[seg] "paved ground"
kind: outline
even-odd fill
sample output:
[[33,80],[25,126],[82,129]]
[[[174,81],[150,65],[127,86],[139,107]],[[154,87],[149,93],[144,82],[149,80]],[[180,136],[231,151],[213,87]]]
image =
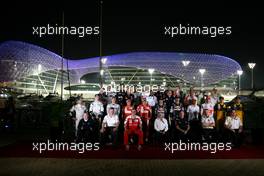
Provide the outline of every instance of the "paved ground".
[[248,175],[260,176],[264,176],[264,160],[99,160],[77,159],[34,158],[0,158],[0,176],[7,176],[16,175],[35,176],[39,175],[44,176],[46,175],[51,176],[59,175],[86,176],[101,176],[99,175],[110,176],[124,175],[127,176],[134,175],[138,176],[143,175],[149,176],[158,175],[166,176],[165,175],[185,176],[189,175],[200,176],[204,176],[208,175],[213,176],[232,176],[236,175],[243,176],[250,176]]

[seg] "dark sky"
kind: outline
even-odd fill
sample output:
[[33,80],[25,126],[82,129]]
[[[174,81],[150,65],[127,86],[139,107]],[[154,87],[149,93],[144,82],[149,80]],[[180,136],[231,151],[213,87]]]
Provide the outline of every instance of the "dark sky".
[[[103,5],[103,55],[107,55],[137,51],[161,51],[184,52],[219,54],[229,57],[239,62],[243,68],[244,72],[242,79],[242,87],[246,88],[250,87],[250,71],[246,64],[250,62],[258,63],[254,70],[256,88],[263,88],[264,62],[262,58],[264,38],[264,18],[263,20],[264,13],[260,6],[254,5],[245,5],[243,8],[236,5],[220,5],[204,6],[204,4],[174,4],[170,2],[154,3],[145,3],[132,1],[129,3],[119,2],[111,3],[105,1]],[[6,4],[0,14],[1,25],[0,32],[0,42],[8,40],[20,40],[38,45],[59,54],[61,53],[61,36],[45,36],[41,38],[32,34],[32,27],[52,25],[56,24],[61,25],[63,11],[65,15],[65,26],[95,26],[99,25],[99,2],[90,2],[86,4],[75,4],[71,0],[71,4],[63,4],[60,6],[48,2],[44,5],[38,4],[17,4],[12,1],[13,5]],[[93,57],[99,55],[99,36],[88,36],[81,38],[74,36],[65,36],[65,44],[64,57],[74,59]],[[179,24],[194,26],[232,26],[232,34],[230,35],[213,38],[209,36],[197,36],[191,35],[179,36],[172,38],[168,36],[164,35],[164,26],[179,26]]]

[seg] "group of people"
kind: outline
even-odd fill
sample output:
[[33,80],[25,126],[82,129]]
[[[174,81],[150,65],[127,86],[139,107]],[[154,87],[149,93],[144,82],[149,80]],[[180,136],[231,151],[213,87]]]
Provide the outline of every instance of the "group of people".
[[111,96],[102,91],[98,94],[96,94],[93,102],[86,106],[80,97],[77,102],[70,110],[75,121],[76,137],[77,141],[100,141],[102,144],[115,146],[122,141],[128,151],[131,144],[137,144],[137,149],[141,150],[144,143],[160,144],[167,141],[175,141],[179,140],[186,141],[206,142],[229,141],[235,146],[241,145],[241,137],[243,126],[243,106],[240,101],[240,97],[236,97],[234,103],[227,105],[224,101],[224,97],[219,96],[216,89],[209,92],[202,92],[199,94],[191,87],[188,93],[184,94],[178,86],[175,90],[167,90],[164,92],[151,92],[147,95],[143,95],[138,93],[124,92],[119,92]]

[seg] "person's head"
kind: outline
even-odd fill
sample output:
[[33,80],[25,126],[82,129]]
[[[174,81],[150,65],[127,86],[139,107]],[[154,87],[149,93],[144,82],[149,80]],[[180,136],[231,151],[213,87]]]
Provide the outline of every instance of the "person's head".
[[146,99],[142,99],[142,103],[143,105],[147,105],[147,103]]
[[127,99],[126,101],[126,105],[129,106],[131,106],[131,99]]
[[190,95],[194,95],[194,90],[192,86],[189,91]]
[[137,113],[135,108],[133,108],[132,111],[132,116],[133,118],[136,114]]
[[205,116],[208,117],[210,116],[210,112],[209,109],[205,109],[204,112]]
[[117,97],[113,96],[111,101],[114,105],[116,102],[116,98]]
[[180,102],[180,98],[178,97],[175,98],[176,103],[179,103]]
[[241,100],[240,97],[237,96],[235,99],[235,103],[239,104],[240,102],[241,104]]
[[216,95],[214,94],[217,94],[217,89],[215,88],[213,88],[212,93],[212,94]]
[[219,97],[219,99],[220,103],[224,103],[224,97],[220,96],[222,97]]
[[164,118],[164,112],[158,112],[158,116],[157,117],[161,119]]
[[82,105],[82,100],[80,99],[79,98],[76,102],[77,105]]
[[179,116],[182,120],[185,116],[185,113],[182,109],[182,111],[180,111]]
[[208,96],[204,96],[204,99],[205,103],[209,103],[210,99],[211,98],[207,95]]
[[236,116],[236,112],[237,111],[233,110],[231,112],[231,117],[235,117]]
[[158,112],[163,112],[164,114],[164,108],[163,107],[159,107],[158,110]]
[[170,97],[172,96],[172,91],[170,89],[167,93],[167,96]]
[[88,112],[85,112],[83,115],[83,119],[86,120],[88,120],[89,116]]
[[112,107],[110,108],[108,113],[110,114],[108,115],[114,115],[114,112],[116,110]]
[[99,92],[99,94],[103,94],[104,92],[104,88],[101,88]]
[[159,105],[162,106],[163,106],[163,103],[164,105],[163,99],[160,99],[159,101]]
[[95,101],[99,101],[99,97],[100,98],[98,94],[96,94],[95,97]]
[[196,105],[197,104],[197,100],[196,99],[192,99],[192,105]]

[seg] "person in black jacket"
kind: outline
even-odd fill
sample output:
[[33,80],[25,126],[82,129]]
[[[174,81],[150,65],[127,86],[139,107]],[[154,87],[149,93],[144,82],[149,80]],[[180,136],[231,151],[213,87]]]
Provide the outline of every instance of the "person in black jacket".
[[77,142],[93,142],[96,140],[94,139],[96,127],[95,125],[95,122],[91,117],[88,112],[85,112],[83,115],[83,117],[80,121],[78,125],[77,140]]

